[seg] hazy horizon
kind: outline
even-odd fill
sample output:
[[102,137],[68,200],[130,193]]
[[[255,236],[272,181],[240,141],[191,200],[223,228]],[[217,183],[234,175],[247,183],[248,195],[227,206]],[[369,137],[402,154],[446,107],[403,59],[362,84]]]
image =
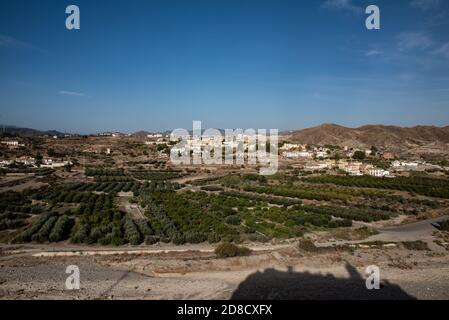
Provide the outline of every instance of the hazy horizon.
[[[124,130],[124,131],[112,129],[108,130],[96,131],[69,131],[64,129],[46,128],[38,128],[26,126],[15,125],[5,124],[6,125],[0,124],[0,131],[3,130],[3,127],[8,128],[16,128],[31,129],[40,131],[44,132],[51,131],[57,131],[61,133],[72,134],[87,135],[91,135],[108,132],[113,133],[133,134],[142,131],[150,133],[161,133],[170,132],[179,128],[169,128],[161,130],[154,130],[150,128],[142,128],[135,130]],[[297,131],[321,126],[326,125],[333,125],[340,126],[351,129],[357,129],[364,126],[389,126],[405,128],[412,128],[416,127],[425,126],[440,128],[448,127],[449,123],[445,125],[422,124],[418,124],[409,126],[403,126],[395,124],[370,123],[366,123],[356,126],[348,126],[337,123],[320,123],[315,125],[303,127],[291,128],[284,129],[276,128],[270,128],[252,127],[252,129],[277,129],[281,132]],[[247,129],[250,127],[242,127],[224,128],[212,127],[202,124],[202,130],[211,128],[220,130],[229,129]],[[183,128],[192,131],[192,126]]]

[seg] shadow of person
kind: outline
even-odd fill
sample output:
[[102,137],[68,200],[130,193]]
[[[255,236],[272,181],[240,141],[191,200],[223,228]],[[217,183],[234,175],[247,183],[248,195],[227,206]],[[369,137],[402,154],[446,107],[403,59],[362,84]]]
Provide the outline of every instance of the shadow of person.
[[412,300],[417,298],[410,295],[399,286],[386,281],[381,281],[380,289],[376,289],[368,290],[365,283],[365,279],[361,276],[355,267],[347,263],[346,268],[350,278],[338,278],[330,274],[314,274],[307,272],[294,272],[290,266],[286,272],[273,269],[267,269],[262,272],[256,272],[250,275],[240,284],[231,297],[232,300],[254,299],[257,300],[324,300]]

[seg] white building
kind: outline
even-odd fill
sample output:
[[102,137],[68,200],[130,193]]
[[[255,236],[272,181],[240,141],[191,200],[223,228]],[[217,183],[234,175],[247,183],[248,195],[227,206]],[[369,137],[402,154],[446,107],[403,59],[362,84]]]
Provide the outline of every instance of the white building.
[[60,168],[68,165],[72,165],[72,162],[70,161],[59,161],[61,162],[54,161],[51,159],[43,159],[43,162],[41,166],[43,168]]
[[20,163],[26,165],[34,165],[35,163],[35,158],[31,157],[23,156],[25,157],[16,158],[15,161],[16,163]]
[[391,165],[393,168],[397,168],[400,169],[400,168],[404,169],[411,168],[415,168],[419,166],[418,162],[403,162],[396,160],[394,161],[393,161]]
[[327,169],[331,167],[331,164],[327,162],[319,162],[315,163],[312,163],[308,164],[303,168],[306,170],[322,170]]
[[382,177],[389,176],[390,174],[390,172],[382,169],[376,168],[370,168],[372,169],[367,169],[365,172],[366,174],[377,177]]
[[338,164],[338,168],[350,174],[351,175],[358,175],[356,176],[362,175],[361,168],[362,165],[364,165],[360,162],[354,162],[340,161]]
[[292,151],[288,152],[284,152],[281,154],[285,157],[290,158],[307,157],[312,157],[312,154],[310,152],[304,151]]
[[11,147],[18,146],[19,146],[19,142],[17,141],[2,141],[1,143],[6,145],[9,146],[13,146]]
[[301,145],[297,144],[288,143],[284,143],[282,147],[281,146],[280,150],[287,150],[300,149],[301,147]]
[[0,167],[4,167],[8,166],[14,162],[11,160],[1,160],[0,163]]
[[328,155],[326,151],[317,151],[316,153],[316,157],[319,158],[326,158]]
[[161,134],[155,133],[153,134],[147,134],[147,137],[150,138],[161,138],[164,136]]

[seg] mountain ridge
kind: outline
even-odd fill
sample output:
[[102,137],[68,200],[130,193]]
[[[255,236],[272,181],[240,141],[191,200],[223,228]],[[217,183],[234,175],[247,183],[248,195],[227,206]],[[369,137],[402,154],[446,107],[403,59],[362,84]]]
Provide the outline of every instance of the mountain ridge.
[[321,125],[300,130],[290,131],[287,135],[288,139],[294,142],[319,145],[330,144],[346,145],[351,147],[376,145],[385,146],[399,145],[403,144],[408,146],[432,143],[449,143],[449,126],[439,127],[430,125],[419,125],[411,127],[404,127],[389,125],[369,124],[354,128],[345,127],[337,124],[327,123]]

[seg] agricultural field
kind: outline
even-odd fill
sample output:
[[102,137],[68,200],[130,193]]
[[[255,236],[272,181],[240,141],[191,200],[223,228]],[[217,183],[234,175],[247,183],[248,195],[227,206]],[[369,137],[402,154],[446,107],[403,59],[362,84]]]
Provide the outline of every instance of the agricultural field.
[[[389,220],[404,215],[421,219],[447,207],[447,191],[449,184],[444,180],[436,182],[426,178],[409,178],[391,179],[359,177],[329,176],[300,178],[287,174],[279,174],[268,178],[250,173],[230,173],[214,177],[187,180],[192,173],[181,170],[118,169],[101,167],[89,167],[84,171],[85,181],[58,181],[36,189],[28,189],[20,192],[8,191],[0,194],[0,229],[2,241],[14,243],[45,243],[65,241],[75,244],[124,245],[152,245],[158,243],[186,244],[230,242],[237,243],[279,241],[301,237],[310,232],[340,228],[350,228],[356,223],[369,223]],[[127,197],[127,205],[119,206],[121,197]],[[187,179],[185,183],[175,182],[179,178]],[[138,214],[130,214],[133,209]]]

